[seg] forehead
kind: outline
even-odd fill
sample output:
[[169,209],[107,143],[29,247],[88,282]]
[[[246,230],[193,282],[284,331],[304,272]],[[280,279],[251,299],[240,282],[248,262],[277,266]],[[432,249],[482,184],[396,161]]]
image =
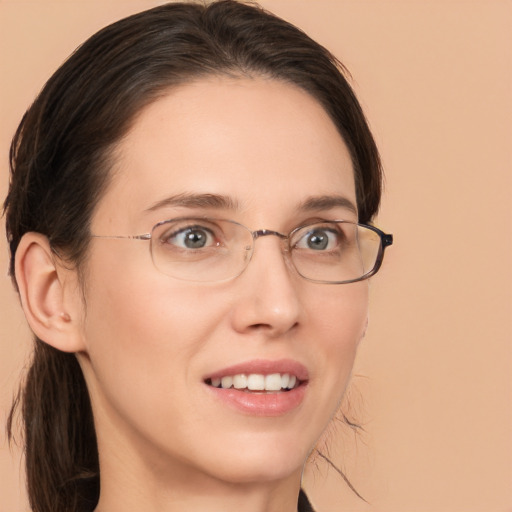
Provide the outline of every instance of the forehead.
[[[229,197],[244,211],[264,211],[281,216],[285,209],[290,211],[311,196],[342,195],[355,203],[355,191],[352,162],[348,150],[332,121],[318,102],[308,94],[295,86],[274,80],[219,78],[213,77],[175,88],[143,110],[117,148],[112,182],[99,206],[95,221],[107,217],[120,228],[133,227],[153,205],[170,196],[193,194],[215,194]],[[124,227],[118,223],[131,223]]]

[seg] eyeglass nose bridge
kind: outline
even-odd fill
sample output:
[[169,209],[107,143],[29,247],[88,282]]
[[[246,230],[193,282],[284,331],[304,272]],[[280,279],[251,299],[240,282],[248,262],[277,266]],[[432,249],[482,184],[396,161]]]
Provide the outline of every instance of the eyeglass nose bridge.
[[276,231],[264,229],[259,229],[261,230],[253,231],[251,233],[253,237],[253,240],[257,240],[255,239],[265,236],[270,236],[272,235],[284,240],[288,239],[288,236]]
[[[290,236],[273,230],[265,229],[259,229],[261,230],[251,231],[250,232],[253,238],[253,242],[251,246],[247,246],[246,249],[250,251],[249,257],[245,262],[244,268],[242,272],[246,269],[252,259],[256,239],[267,236],[275,236],[279,238],[282,242],[289,242]],[[285,261],[288,266],[293,270],[297,271],[294,264],[291,260],[289,246],[283,244],[282,250],[282,254]]]
[[[254,250],[254,244],[255,240],[261,237],[270,236],[274,236],[278,237],[281,241],[288,241],[290,237],[282,233],[273,230],[263,229],[259,229],[261,230],[251,231],[253,239],[253,243],[252,250]],[[289,256],[289,246],[283,246],[282,248],[283,254],[287,259]]]

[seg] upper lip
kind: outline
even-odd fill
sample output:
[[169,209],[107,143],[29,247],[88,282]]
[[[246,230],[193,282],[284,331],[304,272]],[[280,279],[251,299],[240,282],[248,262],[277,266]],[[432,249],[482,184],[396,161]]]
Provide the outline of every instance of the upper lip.
[[291,359],[270,360],[260,359],[243,362],[215,371],[205,376],[204,380],[219,378],[241,374],[259,374],[268,375],[277,373],[295,375],[299,381],[307,381],[309,377],[308,369],[303,364]]

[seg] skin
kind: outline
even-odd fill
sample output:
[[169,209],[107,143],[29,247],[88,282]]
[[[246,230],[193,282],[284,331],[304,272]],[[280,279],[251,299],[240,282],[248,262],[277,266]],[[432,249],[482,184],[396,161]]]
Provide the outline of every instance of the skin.
[[[350,376],[359,341],[363,337],[367,320],[368,282],[345,285],[312,284],[296,274],[284,260],[279,238],[271,236],[258,239],[249,267],[237,278],[221,283],[186,283],[161,274],[152,264],[148,241],[92,239],[85,270],[85,304],[74,272],[56,265],[54,284],[45,288],[53,300],[45,305],[54,320],[46,322],[47,340],[61,349],[76,352],[90,392],[96,424],[101,468],[101,497],[96,512],[137,511],[295,511],[303,465],[338,407]],[[341,219],[357,221],[357,212],[343,206],[303,211],[299,206],[311,196],[340,195],[356,204],[353,170],[348,150],[325,111],[312,97],[291,85],[264,79],[211,78],[176,88],[141,112],[131,129],[116,149],[113,180],[93,215],[91,232],[98,235],[130,235],[146,233],[159,221],[185,215],[207,215],[236,220],[253,230],[264,228],[286,233],[309,219]],[[252,359],[285,359],[297,360],[308,369],[309,379],[304,400],[295,410],[273,418],[241,413],[212,398],[204,382],[205,374]],[[21,246],[18,270],[22,290],[29,287],[39,260],[45,259],[48,276],[50,263],[44,240],[28,236]],[[169,206],[147,210],[170,195],[204,193],[228,196],[237,207]],[[24,304],[35,303],[42,292]]]

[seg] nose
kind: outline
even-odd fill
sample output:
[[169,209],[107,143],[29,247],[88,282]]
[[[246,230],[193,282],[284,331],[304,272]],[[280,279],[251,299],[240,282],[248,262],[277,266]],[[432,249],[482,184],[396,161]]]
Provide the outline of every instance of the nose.
[[237,278],[238,293],[234,301],[232,312],[232,322],[235,330],[242,333],[261,332],[272,339],[283,335],[297,326],[301,315],[302,305],[299,294],[300,288],[303,280],[298,277],[283,254],[282,242],[279,237],[269,236],[264,236],[255,244],[254,251],[250,263],[241,276]]

